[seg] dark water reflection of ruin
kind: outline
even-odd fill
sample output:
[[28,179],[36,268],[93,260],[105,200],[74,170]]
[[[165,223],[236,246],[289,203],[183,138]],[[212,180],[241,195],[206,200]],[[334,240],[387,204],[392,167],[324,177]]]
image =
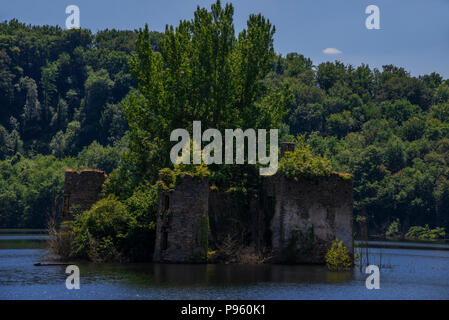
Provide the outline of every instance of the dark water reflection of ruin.
[[[243,286],[258,283],[311,283],[344,283],[352,279],[352,272],[344,272],[340,273],[330,272],[323,266],[317,266],[313,265],[300,267],[296,266],[274,265],[187,265],[165,264],[150,264],[145,267],[147,272],[152,275],[152,285],[168,286],[172,285],[181,286],[199,286],[203,285],[216,286],[224,286],[232,284],[232,286]],[[133,284],[143,284],[141,276],[142,274],[142,266],[135,266],[134,270],[137,281]]]

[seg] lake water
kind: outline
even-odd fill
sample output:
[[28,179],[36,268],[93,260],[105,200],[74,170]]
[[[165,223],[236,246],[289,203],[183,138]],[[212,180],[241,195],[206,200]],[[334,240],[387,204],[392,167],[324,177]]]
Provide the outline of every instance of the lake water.
[[80,263],[80,290],[67,290],[65,284],[65,266],[33,266],[35,262],[42,261],[47,253],[45,249],[45,235],[32,235],[2,234],[0,238],[0,299],[449,299],[449,245],[438,248],[417,249],[399,248],[370,248],[368,257],[371,264],[381,265],[379,290],[369,290],[364,286],[367,275],[357,267],[351,272],[338,273],[330,272],[323,266],[249,265],[181,265],[159,264],[102,264]]

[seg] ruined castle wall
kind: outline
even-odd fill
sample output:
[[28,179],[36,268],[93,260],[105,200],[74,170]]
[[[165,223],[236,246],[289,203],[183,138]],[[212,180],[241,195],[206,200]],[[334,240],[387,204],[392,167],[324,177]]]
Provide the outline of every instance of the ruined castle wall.
[[234,202],[232,200],[232,196],[230,193],[222,192],[215,190],[211,190],[209,194],[209,206],[208,211],[210,224],[211,236],[211,244],[214,246],[221,243],[227,235],[234,235],[235,231],[234,226],[233,228],[232,212],[234,212],[233,207]]
[[208,231],[209,227],[208,216],[209,186],[206,179],[193,178],[189,176],[184,176],[174,189],[169,191],[159,190],[159,212],[157,220],[156,240],[154,257],[154,261],[159,262],[182,263],[188,263],[205,262],[207,257],[207,251]]
[[102,171],[89,169],[77,171],[68,168],[65,173],[64,194],[63,193],[64,201],[64,208],[63,213],[66,218],[70,216],[70,210],[75,209],[82,211],[89,210],[93,204],[99,200],[101,196],[102,186],[108,176]]
[[[323,263],[325,254],[331,242],[335,239],[341,240],[351,253],[353,252],[353,211],[352,180],[335,174],[328,177],[322,177],[310,180],[303,179],[298,182],[287,179],[284,175],[279,174],[270,178],[267,186],[268,196],[274,198],[274,216],[271,222],[273,260],[280,262],[293,259],[295,263]],[[314,247],[310,248],[307,236],[311,233],[312,227],[315,240]]]
[[257,252],[262,252],[267,245],[267,241],[271,243],[271,237],[267,239],[266,232],[269,221],[264,220],[270,215],[265,215],[264,208],[264,199],[260,199],[256,196],[249,197],[245,194],[237,192],[224,192],[216,190],[211,190],[209,194],[209,208],[210,234],[210,244],[215,250],[229,237],[240,242],[241,245],[251,247]]

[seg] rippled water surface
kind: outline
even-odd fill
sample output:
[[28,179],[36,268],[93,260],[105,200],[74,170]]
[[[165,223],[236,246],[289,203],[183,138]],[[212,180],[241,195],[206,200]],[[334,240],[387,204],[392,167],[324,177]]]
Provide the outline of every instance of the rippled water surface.
[[67,290],[65,284],[65,266],[33,266],[35,262],[42,261],[47,253],[45,249],[45,235],[0,235],[0,299],[449,299],[449,250],[434,250],[379,248],[369,248],[369,263],[381,265],[380,290],[367,290],[365,284],[366,274],[357,268],[350,272],[340,273],[328,272],[324,266],[246,265],[178,265],[156,264],[78,264],[81,275],[81,290]]

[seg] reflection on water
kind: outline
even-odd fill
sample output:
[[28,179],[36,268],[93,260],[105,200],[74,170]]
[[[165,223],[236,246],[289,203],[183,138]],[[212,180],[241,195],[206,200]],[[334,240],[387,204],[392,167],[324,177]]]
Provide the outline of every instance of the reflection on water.
[[426,242],[425,241],[419,242],[395,241],[355,241],[355,244],[361,247],[368,245],[368,247],[391,248],[420,249],[435,250],[433,249],[444,250],[449,250],[449,244],[443,241],[440,242],[442,243]]
[[0,234],[0,249],[42,249],[46,248],[46,241],[49,237],[46,235],[30,235],[4,234]]
[[330,272],[323,266],[253,265],[186,265],[164,264],[100,264],[82,263],[78,264],[81,274],[81,290],[66,290],[65,285],[65,266],[45,266],[37,267],[32,264],[42,259],[46,252],[43,246],[46,240],[41,238],[13,239],[5,239],[0,236],[0,299],[449,299],[449,251],[431,250],[377,248],[369,250],[369,263],[385,266],[381,270],[381,290],[366,290],[365,285],[366,274],[358,268],[350,272],[338,273]]
[[[345,283],[351,279],[351,272],[341,273],[336,273],[328,272],[324,266],[304,266],[299,269],[297,266],[269,265],[186,265],[164,264],[149,264],[147,265],[136,265],[127,267],[129,284],[140,286],[145,286],[149,283],[158,286],[177,286],[181,287],[200,286],[245,286],[260,283],[308,283],[310,284],[328,282],[326,283]],[[89,272],[88,266],[85,271]],[[98,270],[95,268],[94,272]]]

